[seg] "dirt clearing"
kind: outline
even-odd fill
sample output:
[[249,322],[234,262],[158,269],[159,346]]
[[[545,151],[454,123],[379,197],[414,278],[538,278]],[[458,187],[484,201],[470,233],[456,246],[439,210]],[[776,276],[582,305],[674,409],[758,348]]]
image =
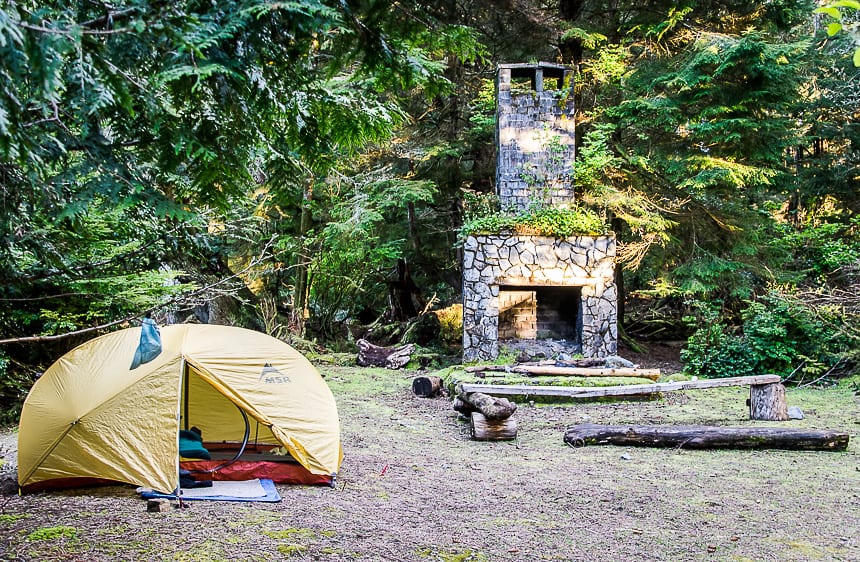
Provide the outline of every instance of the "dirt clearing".
[[[857,439],[860,401],[849,386],[828,390],[788,390],[788,403],[803,408],[805,420],[783,422],[785,426],[839,429],[852,434],[848,452],[736,451],[696,451],[618,447],[570,448],[563,443],[564,429],[575,423],[694,423],[738,426],[764,423],[747,421],[745,388],[669,393],[660,400],[609,403],[521,404],[517,414],[519,438],[512,442],[474,442],[468,438],[468,426],[458,421],[449,399],[414,398],[409,387],[415,372],[341,367],[318,363],[338,401],[346,457],[336,487],[277,487],[284,499],[276,504],[200,502],[164,513],[149,513],[130,485],[17,496],[7,485],[0,499],[0,560],[162,560],[166,561],[271,560],[511,561],[520,560],[722,560],[743,561],[860,560],[860,468]],[[4,432],[0,441],[5,473],[14,467],[15,433]]]

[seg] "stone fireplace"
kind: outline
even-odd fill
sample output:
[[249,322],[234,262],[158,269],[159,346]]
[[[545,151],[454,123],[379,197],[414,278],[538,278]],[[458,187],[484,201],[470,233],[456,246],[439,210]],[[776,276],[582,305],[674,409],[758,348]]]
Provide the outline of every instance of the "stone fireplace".
[[[576,236],[563,239],[513,233],[472,235],[465,240],[463,256],[463,351],[464,361],[491,360],[498,356],[500,342],[537,342],[544,339],[560,340],[570,353],[580,353],[586,357],[603,357],[617,353],[617,292],[614,280],[616,245],[614,235]],[[497,75],[497,141],[498,155],[496,187],[502,209],[515,212],[524,210],[535,204],[559,206],[572,204],[574,200],[572,180],[574,141],[572,99],[565,95],[570,69],[561,65],[539,63],[500,65]],[[554,79],[555,89],[545,89],[547,78]]]

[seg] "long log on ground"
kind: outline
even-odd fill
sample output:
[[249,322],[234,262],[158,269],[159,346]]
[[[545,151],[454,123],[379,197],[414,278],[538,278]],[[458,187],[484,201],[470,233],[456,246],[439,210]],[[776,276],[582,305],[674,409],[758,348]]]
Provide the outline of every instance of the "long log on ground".
[[403,346],[395,347],[385,347],[377,346],[363,339],[360,339],[356,342],[359,349],[357,360],[358,366],[374,366],[385,367],[391,369],[398,369],[404,366],[408,363],[415,348],[414,344],[407,344]]
[[470,432],[473,439],[482,441],[511,440],[517,438],[517,422],[511,417],[499,420],[491,420],[487,418],[479,412],[472,412],[470,420]]
[[525,366],[555,366],[578,367],[606,367],[606,358],[594,358],[587,358],[573,359],[564,361],[548,360],[524,362],[510,365],[477,365],[464,368],[468,372],[491,371],[505,371],[514,367]]
[[489,366],[480,368],[468,367],[466,371],[479,373],[487,371],[523,374],[531,376],[540,376],[544,375],[553,376],[611,377],[634,377],[650,379],[656,381],[661,375],[660,369],[648,369],[620,367],[616,368],[578,367],[544,365],[519,365],[517,366]]
[[849,438],[848,433],[830,430],[816,430],[775,427],[725,427],[690,425],[682,426],[618,425],[581,424],[567,429],[563,440],[571,446],[598,445],[607,444],[629,446],[672,447],[691,449],[716,449],[720,448],[743,449],[773,449],[831,451],[843,451],[847,449]]
[[758,375],[754,376],[658,383],[624,385],[601,387],[578,387],[527,385],[498,385],[465,383],[461,385],[462,391],[468,393],[479,392],[497,396],[511,395],[520,396],[548,396],[578,398],[593,398],[615,396],[638,396],[670,391],[701,389],[735,386],[748,386],[762,384],[778,383],[782,379],[777,375]]
[[496,398],[480,392],[474,392],[468,393],[462,391],[462,385],[457,385],[455,389],[458,398],[469,405],[475,410],[483,414],[487,419],[494,420],[501,420],[509,417],[517,410],[517,405],[504,398]]
[[651,369],[631,368],[596,368],[574,367],[546,366],[519,366],[511,369],[511,372],[526,374],[532,376],[550,375],[565,376],[602,377],[630,377],[647,378],[655,381],[660,377],[661,373],[660,369],[655,368]]
[[515,365],[486,365],[484,366],[470,366],[463,369],[467,372],[483,372],[487,371],[504,372],[511,372],[509,371],[517,366]]

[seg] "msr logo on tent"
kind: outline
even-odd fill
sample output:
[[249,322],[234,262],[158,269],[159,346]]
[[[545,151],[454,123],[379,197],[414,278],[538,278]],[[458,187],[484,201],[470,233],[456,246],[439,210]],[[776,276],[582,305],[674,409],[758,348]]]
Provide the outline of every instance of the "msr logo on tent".
[[259,380],[267,384],[278,384],[291,382],[290,378],[283,374],[270,364],[267,362],[262,370]]

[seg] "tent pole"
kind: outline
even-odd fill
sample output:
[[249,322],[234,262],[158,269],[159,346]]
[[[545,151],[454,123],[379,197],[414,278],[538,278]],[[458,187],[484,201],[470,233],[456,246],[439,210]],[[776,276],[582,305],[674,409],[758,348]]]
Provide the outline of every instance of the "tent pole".
[[189,430],[188,407],[189,409],[189,371],[187,362],[183,358],[183,378],[184,376],[183,385],[184,386],[183,393],[183,403],[184,413],[183,417],[185,430]]

